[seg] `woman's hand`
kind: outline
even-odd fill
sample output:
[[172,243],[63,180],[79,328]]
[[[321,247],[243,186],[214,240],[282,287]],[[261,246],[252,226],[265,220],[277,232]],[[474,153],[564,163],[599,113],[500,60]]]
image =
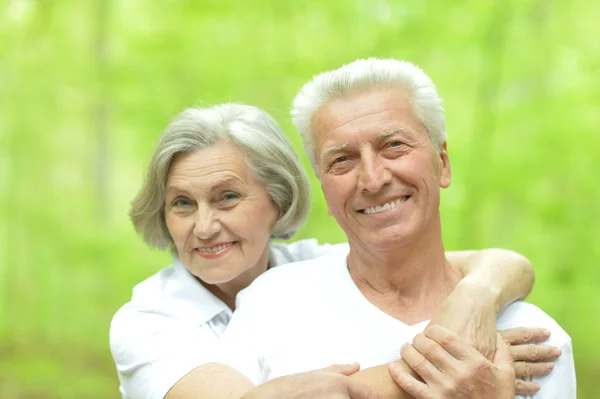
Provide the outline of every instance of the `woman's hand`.
[[424,333],[417,335],[411,344],[404,345],[402,349],[402,358],[424,381],[419,381],[394,363],[390,363],[390,375],[400,387],[416,399],[432,399],[436,398],[453,399],[465,399],[484,398],[505,399],[514,398],[515,392],[515,373],[512,366],[512,361],[508,347],[502,339],[498,338],[493,362],[489,361],[473,348],[464,342],[454,333],[440,326],[431,326],[426,329]]
[[[560,349],[552,346],[536,344],[546,340],[550,335],[550,331],[540,328],[514,328],[499,332],[503,340],[510,345],[510,351],[516,376],[520,378],[545,376],[550,373],[554,366],[553,361],[557,359],[561,354]],[[538,383],[517,379],[515,384],[516,394],[529,395],[536,393],[540,388]],[[526,344],[531,342],[535,344]]]
[[436,312],[430,322],[428,326],[439,325],[452,331],[460,337],[463,342],[473,347],[489,360],[493,359],[496,348],[496,319],[499,311],[498,298],[498,293],[482,285],[463,280],[448,297]]
[[353,380],[348,377],[361,369],[357,363],[352,365],[334,365],[323,369],[286,376],[274,379],[247,392],[241,399],[278,399],[282,398],[291,399],[380,399],[379,394],[373,389],[362,383]]

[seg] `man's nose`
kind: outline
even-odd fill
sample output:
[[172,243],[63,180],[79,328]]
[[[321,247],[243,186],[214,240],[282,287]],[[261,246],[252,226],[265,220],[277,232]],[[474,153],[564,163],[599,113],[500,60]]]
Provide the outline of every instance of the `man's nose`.
[[383,162],[378,158],[376,154],[372,154],[368,153],[363,155],[361,158],[361,162],[359,175],[358,188],[365,191],[372,192],[377,192],[385,185],[391,182],[391,173]]
[[209,239],[216,235],[220,231],[221,227],[221,223],[218,219],[214,209],[208,205],[199,205],[196,217],[196,220],[194,229],[194,233],[198,238],[203,239]]

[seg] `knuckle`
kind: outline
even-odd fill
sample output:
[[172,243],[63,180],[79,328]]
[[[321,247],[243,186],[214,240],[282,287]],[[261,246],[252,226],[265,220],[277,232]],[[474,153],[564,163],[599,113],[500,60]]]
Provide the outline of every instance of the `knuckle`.
[[509,351],[511,355],[511,357],[515,360],[520,360],[520,358],[522,354],[521,348],[520,346],[516,346],[513,345],[509,346]]
[[450,335],[445,335],[440,341],[440,345],[444,346],[442,347],[447,347],[452,346],[452,345],[454,341],[454,337]]
[[537,345],[528,345],[528,353],[530,360],[538,360],[539,356],[539,352],[538,347]]
[[515,381],[515,389],[518,390],[523,390],[525,384],[523,380],[517,379]]
[[458,385],[459,385],[457,381],[447,380],[445,380],[441,385],[440,389],[442,394],[441,396],[444,397],[452,397],[458,390]]
[[491,364],[492,363],[490,363],[483,359],[481,359],[474,362],[474,372],[478,374],[479,374],[489,369]]
[[474,377],[471,374],[468,370],[462,370],[456,374],[452,387],[455,391],[456,390],[460,387],[464,387],[468,385],[470,380]]
[[522,377],[526,377],[531,376],[531,367],[529,363],[525,362],[515,362],[514,366],[514,370],[517,376]]
[[527,329],[528,328],[523,328],[521,336],[522,336],[523,343],[524,342],[528,342],[532,339],[532,335],[531,330]]
[[434,343],[427,343],[423,345],[423,355],[424,355],[429,358],[433,357],[436,353],[438,348],[437,347]]
[[337,391],[345,389],[347,386],[347,382],[345,378],[343,376],[339,375],[335,375],[331,377],[333,378],[328,379],[327,384],[333,391]]
[[419,374],[425,370],[426,368],[426,362],[428,362],[424,359],[416,359],[411,366],[415,372],[419,373]]

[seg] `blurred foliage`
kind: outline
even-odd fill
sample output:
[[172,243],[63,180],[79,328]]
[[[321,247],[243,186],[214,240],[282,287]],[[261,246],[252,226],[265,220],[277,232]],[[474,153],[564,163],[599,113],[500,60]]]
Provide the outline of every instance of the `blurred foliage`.
[[[465,0],[459,3],[439,0],[270,0],[125,0],[0,0],[0,333],[0,398],[117,398],[117,381],[108,347],[108,326],[113,313],[129,299],[133,285],[170,263],[169,254],[148,250],[135,234],[127,218],[128,203],[138,189],[157,137],[175,113],[190,105],[240,101],[263,107],[281,123],[300,152],[302,148],[289,120],[290,102],[297,91],[312,75],[364,56],[405,58],[422,66],[437,84],[447,108],[453,183],[441,200],[447,249],[507,247],[527,255],[536,266],[537,282],[530,300],[555,318],[573,337],[580,398],[597,398],[594,380],[600,373],[599,323],[595,320],[600,314],[600,184],[600,48],[598,44],[600,4],[597,0]],[[313,179],[316,196],[310,219],[297,238],[316,237],[322,241],[339,242],[346,238],[327,214],[317,180]]]

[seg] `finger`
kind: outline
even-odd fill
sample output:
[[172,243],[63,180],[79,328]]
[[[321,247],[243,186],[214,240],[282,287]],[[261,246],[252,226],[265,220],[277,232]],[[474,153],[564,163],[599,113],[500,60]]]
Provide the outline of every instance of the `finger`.
[[350,399],[382,399],[380,395],[377,390],[363,383],[356,381],[352,379],[347,379],[349,380],[347,386]]
[[431,339],[436,342],[455,358],[459,360],[466,360],[473,357],[479,357],[479,353],[472,347],[464,342],[453,332],[439,325],[432,325],[427,327],[424,333],[426,337]]
[[480,353],[487,359],[492,361],[494,357],[496,348],[496,342],[499,337],[498,333],[494,333],[486,343],[486,341],[477,343],[475,343],[474,348]]
[[520,327],[516,328],[513,328],[501,331],[499,331],[503,339],[509,344],[515,345],[530,342],[542,342],[548,339],[551,333],[547,330],[542,328],[524,327]]
[[416,335],[413,341],[413,347],[428,360],[435,367],[442,372],[448,372],[457,368],[457,360],[452,356],[442,347],[436,342],[425,336],[425,335],[421,333]]
[[546,345],[528,344],[524,344],[522,345],[515,345],[510,347],[510,352],[514,361],[528,361],[532,362],[547,361],[554,361],[563,353],[556,347]]
[[440,371],[411,344],[405,344],[401,349],[401,357],[413,371],[417,373],[425,382],[437,381],[440,377]]
[[401,389],[416,399],[424,399],[429,398],[429,390],[426,384],[418,380],[411,375],[400,367],[395,361],[389,364],[388,370],[391,377]]
[[515,382],[515,394],[518,395],[533,395],[538,392],[541,388],[542,387],[538,384],[534,382],[525,381],[518,379]]
[[347,376],[349,376],[359,371],[360,369],[360,363],[352,363],[350,364],[338,364],[332,365],[326,368],[313,371],[319,371],[332,373],[341,374]]
[[496,349],[495,354],[493,359],[493,363],[500,368],[505,367],[510,367],[513,361],[510,351],[509,347],[501,338],[499,334],[496,340]]
[[527,362],[515,362],[513,365],[515,372],[516,376],[521,378],[526,377],[540,377],[549,374],[554,367],[554,363],[550,362],[533,363]]

